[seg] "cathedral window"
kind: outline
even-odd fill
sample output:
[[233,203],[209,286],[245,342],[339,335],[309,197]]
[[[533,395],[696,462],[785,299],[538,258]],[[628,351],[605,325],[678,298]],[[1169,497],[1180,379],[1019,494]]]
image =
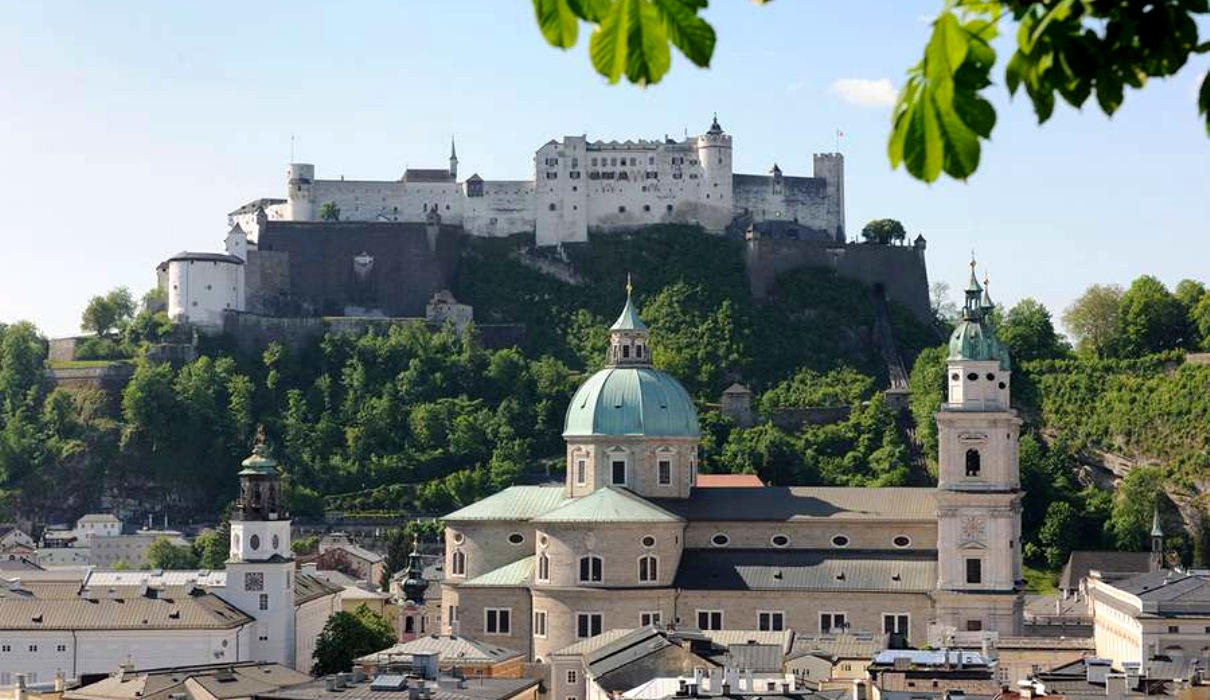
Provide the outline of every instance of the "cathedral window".
[[550,562],[548,554],[543,553],[538,556],[537,571],[537,580],[541,582],[549,582],[550,576]]
[[597,636],[603,631],[603,617],[601,613],[577,613],[577,637],[581,639],[585,639]]
[[640,582],[655,582],[658,578],[658,558],[652,555],[642,555],[638,561],[638,578]]
[[255,551],[259,549],[260,545],[260,540],[259,535],[254,534],[250,536],[249,541],[250,548]]
[[705,631],[720,630],[723,628],[723,611],[719,610],[699,610],[696,611],[697,623],[698,628]]
[[981,456],[978,450],[974,449],[967,449],[965,456],[965,473],[967,477],[976,477],[980,476],[981,470]]
[[843,632],[848,626],[847,613],[843,612],[822,612],[819,617],[820,622],[819,625],[820,633],[826,634],[837,632]]
[[893,538],[892,543],[896,548],[908,548],[911,544],[911,540],[908,536],[904,535],[900,535]]
[[575,480],[577,485],[586,485],[586,460],[581,458],[576,460],[575,475]]
[[965,560],[966,576],[966,584],[982,584],[982,560],[978,558],[968,558]]
[[643,211],[646,212],[650,212],[652,207],[648,204],[644,204],[643,207]]
[[986,379],[989,381],[994,381],[996,375],[990,372],[986,374]]
[[456,544],[461,544],[464,540],[464,535],[459,532],[455,532],[452,536],[452,541]]
[[593,555],[584,556],[579,559],[579,582],[584,583],[601,583],[603,580],[603,558]]
[[533,631],[533,636],[541,638],[545,638],[547,634],[547,612],[544,610],[534,610]]
[[719,532],[721,533],[715,533],[711,538],[712,545],[719,547],[724,547],[728,545],[730,541],[729,535]]
[[617,485],[623,485],[627,483],[627,473],[626,462],[623,460],[613,460],[611,466],[611,483]]
[[618,208],[618,212],[621,213],[625,213],[626,209],[625,205],[620,205]]
[[260,593],[258,603],[259,610],[263,611],[267,611],[269,608],[269,595],[266,593]]
[[790,542],[790,539],[787,535],[779,533],[772,536],[770,541],[773,547],[783,548],[788,546]]
[[630,358],[630,349],[629,345],[623,345],[621,349],[622,349],[622,358]]
[[784,611],[758,611],[758,630],[763,631],[782,631],[785,629],[784,624]]
[[849,537],[843,534],[838,534],[832,537],[831,542],[832,546],[838,548],[847,548],[850,543]]
[[656,544],[656,539],[654,536],[648,535],[641,538],[641,545],[647,548],[653,548]]
[[659,460],[657,467],[658,475],[658,483],[661,485],[670,485],[672,480],[671,475],[671,462],[668,460]]
[[507,539],[510,544],[516,545],[520,545],[524,543],[525,539],[523,533],[519,532],[513,532],[508,535]]
[[549,211],[556,211],[556,204],[552,202],[548,206]]
[[405,630],[404,630],[406,634],[413,634],[415,631],[415,621],[414,617],[410,616],[405,617]]
[[969,374],[968,372],[967,379],[970,381],[976,381],[978,378],[978,374],[974,372],[970,372]]
[[507,608],[484,608],[485,622],[484,628],[485,634],[498,635],[506,635],[511,634],[511,609]]
[[466,572],[466,554],[460,550],[456,550],[451,557],[451,575],[456,576],[465,576]]

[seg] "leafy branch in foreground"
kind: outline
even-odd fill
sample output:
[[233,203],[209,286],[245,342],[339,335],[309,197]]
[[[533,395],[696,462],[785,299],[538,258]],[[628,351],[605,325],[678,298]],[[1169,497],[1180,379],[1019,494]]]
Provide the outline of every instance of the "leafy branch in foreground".
[[[978,170],[982,140],[989,139],[997,118],[994,109],[981,93],[992,84],[991,71],[997,57],[989,44],[1006,16],[1016,23],[1016,48],[1005,66],[1005,83],[1011,96],[1023,88],[1041,124],[1052,116],[1057,97],[1080,109],[1093,94],[1100,109],[1111,117],[1123,104],[1126,87],[1141,89],[1149,78],[1175,76],[1195,54],[1210,53],[1210,42],[1199,42],[1197,20],[1210,14],[1210,0],[949,0],[932,24],[932,33],[919,63],[910,70],[893,112],[887,153],[893,168],[902,164],[911,176],[929,183],[942,173],[963,180]],[[564,50],[576,45],[580,21],[595,25],[588,47],[594,68],[614,84],[624,76],[631,84],[648,85],[660,81],[671,67],[671,45],[698,67],[709,67],[716,40],[715,30],[698,14],[708,6],[708,0],[533,0],[538,24],[548,43]],[[1210,135],[1210,75],[1203,77],[1196,104]]]

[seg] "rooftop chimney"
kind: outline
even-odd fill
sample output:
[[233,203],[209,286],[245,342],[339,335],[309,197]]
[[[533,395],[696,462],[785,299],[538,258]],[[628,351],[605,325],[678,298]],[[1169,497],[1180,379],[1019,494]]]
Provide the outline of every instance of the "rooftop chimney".
[[1109,700],[1123,700],[1127,691],[1127,678],[1125,674],[1117,673],[1109,673],[1106,677],[1106,695]]
[[1106,683],[1106,677],[1110,671],[1111,661],[1107,659],[1095,657],[1090,657],[1085,659],[1086,671],[1086,682],[1094,684],[1102,684]]

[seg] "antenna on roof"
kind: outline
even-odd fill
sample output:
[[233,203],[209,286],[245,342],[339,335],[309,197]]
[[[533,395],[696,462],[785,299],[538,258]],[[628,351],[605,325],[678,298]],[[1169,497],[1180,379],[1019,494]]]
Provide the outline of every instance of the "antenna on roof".
[[292,164],[295,160],[295,135],[292,133],[290,136],[290,161]]

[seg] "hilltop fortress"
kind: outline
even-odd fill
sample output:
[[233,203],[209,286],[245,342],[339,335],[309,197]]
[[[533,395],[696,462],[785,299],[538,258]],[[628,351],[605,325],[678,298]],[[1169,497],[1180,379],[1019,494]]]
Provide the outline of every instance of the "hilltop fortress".
[[822,237],[841,242],[845,241],[843,155],[815,154],[813,177],[785,176],[775,163],[768,175],[736,174],[732,168],[732,139],[715,118],[706,133],[681,140],[588,141],[586,135],[548,141],[535,152],[533,180],[487,180],[476,174],[458,182],[458,158],[452,142],[448,169],[406,169],[400,180],[382,181],[317,179],[313,164],[293,163],[288,167],[286,199],[259,199],[231,213],[229,224],[239,226],[255,239],[259,234],[258,219],[293,221],[320,221],[326,204],[338,209],[340,221],[423,223],[435,211],[445,224],[459,227],[472,236],[502,236],[533,231],[538,247],[588,241],[588,232],[624,230],[660,223],[694,224],[719,234],[738,219],[791,222]]
[[[248,336],[254,328],[286,319],[426,317],[441,323],[452,313],[464,321],[472,315],[443,290],[457,289],[457,269],[468,238],[533,234],[534,247],[547,249],[588,242],[590,237],[663,224],[698,226],[710,233],[745,239],[745,261],[753,297],[764,297],[780,274],[798,267],[826,267],[875,287],[878,296],[895,300],[924,322],[930,318],[923,238],[908,246],[850,244],[846,241],[843,156],[836,153],[815,154],[812,177],[788,176],[774,163],[766,176],[733,173],[733,140],[715,117],[705,133],[680,140],[590,141],[583,135],[548,141],[535,151],[533,180],[486,180],[476,173],[459,181],[459,161],[452,141],[448,168],[406,169],[397,181],[317,179],[315,165],[295,162],[287,167],[285,198],[258,198],[229,213],[225,252],[181,252],[157,268],[170,318],[207,330]],[[540,256],[544,271],[574,279],[574,272],[559,266],[556,256]],[[526,263],[533,250],[517,251]]]

